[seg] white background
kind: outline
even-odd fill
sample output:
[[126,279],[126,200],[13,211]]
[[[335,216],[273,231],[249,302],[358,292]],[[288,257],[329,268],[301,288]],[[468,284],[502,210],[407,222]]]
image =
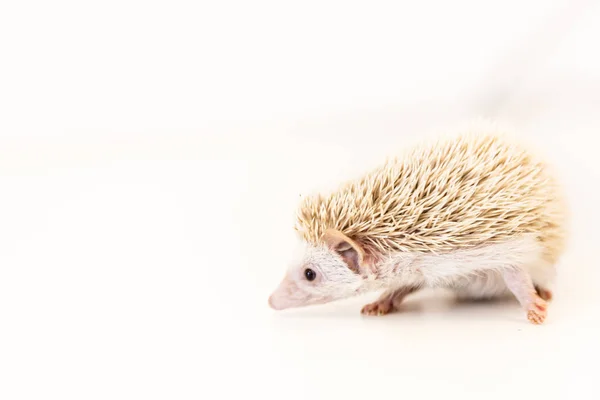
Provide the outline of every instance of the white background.
[[[596,136],[600,130],[600,8],[596,1],[411,1],[369,2],[329,1],[10,1],[0,2],[0,399],[218,399],[226,397],[284,399],[391,398],[481,398],[598,399],[599,317],[597,252],[600,169]],[[449,130],[478,115],[494,117],[532,141],[556,164],[569,192],[573,214],[571,244],[559,267],[559,281],[546,325],[530,326],[516,304],[456,304],[442,293],[428,293],[408,299],[403,312],[382,318],[361,318],[360,307],[371,298],[352,299],[325,306],[280,313],[269,310],[266,299],[283,274],[293,245],[293,216],[299,195],[339,182],[426,135]]]

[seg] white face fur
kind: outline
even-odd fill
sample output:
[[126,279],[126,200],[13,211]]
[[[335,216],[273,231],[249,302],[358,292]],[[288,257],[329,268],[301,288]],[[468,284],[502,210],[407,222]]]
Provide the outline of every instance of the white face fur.
[[277,310],[300,307],[316,304],[321,304],[349,297],[358,294],[365,280],[361,275],[359,269],[356,250],[346,243],[337,243],[337,245],[330,246],[325,244],[320,246],[306,245],[302,256],[286,273],[284,278],[269,299],[270,306]]

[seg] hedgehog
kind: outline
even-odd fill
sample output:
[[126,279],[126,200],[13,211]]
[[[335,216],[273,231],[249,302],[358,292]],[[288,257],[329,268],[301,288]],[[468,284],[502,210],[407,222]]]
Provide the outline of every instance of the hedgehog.
[[465,131],[456,135],[437,136],[434,140],[422,141],[381,164],[361,177],[342,183],[335,191],[302,197],[295,221],[294,229],[302,245],[301,255],[291,263],[268,302],[272,309],[279,310],[327,303],[375,291],[382,291],[377,300],[362,307],[363,315],[384,315],[397,310],[405,296],[427,288],[447,288],[463,299],[483,300],[507,296],[516,298],[528,320],[535,325],[545,321],[555,279],[557,263],[566,246],[567,205],[559,181],[548,163],[533,153],[530,148],[495,130]]

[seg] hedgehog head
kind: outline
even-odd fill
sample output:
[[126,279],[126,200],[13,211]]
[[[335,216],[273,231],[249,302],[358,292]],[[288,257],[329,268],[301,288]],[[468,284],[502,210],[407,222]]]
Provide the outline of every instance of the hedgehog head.
[[301,307],[309,305],[322,304],[350,297],[362,292],[367,287],[368,271],[364,251],[359,244],[337,230],[328,229],[324,233],[321,240],[314,243],[307,243],[301,258],[289,268],[280,284],[269,298],[269,305],[276,310]]

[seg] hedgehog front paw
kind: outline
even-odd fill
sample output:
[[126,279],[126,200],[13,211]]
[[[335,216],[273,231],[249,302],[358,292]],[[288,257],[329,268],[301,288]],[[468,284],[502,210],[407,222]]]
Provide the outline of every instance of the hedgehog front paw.
[[536,296],[535,302],[532,302],[527,311],[527,317],[530,322],[537,325],[541,324],[545,321],[547,314],[547,302],[543,299]]
[[385,299],[383,300],[379,300],[364,306],[361,311],[361,314],[368,315],[372,316],[377,315],[381,316],[389,313],[394,310],[393,302],[389,299]]

